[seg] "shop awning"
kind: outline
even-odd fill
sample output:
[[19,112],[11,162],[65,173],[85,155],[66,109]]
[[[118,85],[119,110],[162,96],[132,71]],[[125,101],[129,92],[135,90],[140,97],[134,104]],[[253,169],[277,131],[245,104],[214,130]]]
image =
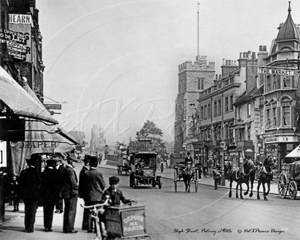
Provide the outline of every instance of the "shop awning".
[[18,84],[1,66],[0,68],[0,99],[12,110],[14,114],[44,121],[51,123],[58,124],[58,121],[51,116],[51,115],[41,102],[35,99]]
[[284,157],[288,158],[300,158],[300,145],[298,146],[291,152]]

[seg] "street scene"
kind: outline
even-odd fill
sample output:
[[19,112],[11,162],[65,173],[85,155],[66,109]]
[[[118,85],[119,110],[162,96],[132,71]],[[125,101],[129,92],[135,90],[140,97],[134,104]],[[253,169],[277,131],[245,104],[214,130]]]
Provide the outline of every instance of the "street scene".
[[247,0],[141,0],[137,1],[125,0],[71,0],[0,0],[1,17],[0,22],[0,240],[28,239],[85,239],[89,240],[136,239],[169,240],[179,239],[300,239],[298,227],[299,213],[300,162],[300,1]]

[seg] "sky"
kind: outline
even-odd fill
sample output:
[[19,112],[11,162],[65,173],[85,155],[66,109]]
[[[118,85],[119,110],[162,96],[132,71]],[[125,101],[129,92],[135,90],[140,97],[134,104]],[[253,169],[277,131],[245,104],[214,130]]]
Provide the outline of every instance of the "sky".
[[[195,61],[197,53],[197,5],[199,1],[199,55],[206,55],[208,60],[216,63],[216,73],[221,73],[222,59],[237,60],[240,53],[249,51],[258,52],[260,45],[266,45],[268,52],[272,41],[276,38],[279,24],[286,20],[288,12],[288,0],[283,0],[118,0],[36,0],[36,6],[39,10],[39,23],[43,39],[44,87],[45,103],[62,103],[62,110],[54,116],[67,131],[83,131],[89,142],[92,125],[96,124],[101,127],[108,144],[113,144],[117,141],[127,143],[130,137],[133,139],[146,120],[153,121],[164,133],[163,140],[174,141],[175,102],[178,88],[178,66],[186,61]],[[291,1],[292,16],[295,23],[300,23],[300,1]]]

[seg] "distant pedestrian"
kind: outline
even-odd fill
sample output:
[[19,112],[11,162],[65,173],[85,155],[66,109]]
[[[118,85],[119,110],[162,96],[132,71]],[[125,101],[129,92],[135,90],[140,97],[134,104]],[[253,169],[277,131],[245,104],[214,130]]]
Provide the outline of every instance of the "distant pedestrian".
[[215,188],[213,189],[217,190],[218,188],[218,184],[220,177],[221,179],[221,175],[220,172],[216,169],[218,168],[214,167],[213,168],[212,174],[213,172],[214,186]]
[[22,171],[19,178],[19,189],[20,197],[24,200],[25,210],[25,230],[29,233],[34,232],[34,227],[36,212],[38,205],[39,196],[41,183],[41,177],[40,172],[36,169],[35,164],[36,166],[36,160],[28,159],[27,160],[28,168]]
[[13,202],[13,210],[14,212],[18,212],[19,210],[19,190],[18,179],[17,175],[13,175],[10,185],[10,190],[11,198]]
[[[89,167],[90,155],[85,155],[84,160],[83,158],[84,165],[81,170],[79,174],[79,198],[81,198],[84,200],[84,204],[87,205],[88,200],[87,199],[87,184],[85,172],[89,170]],[[82,227],[82,230],[86,230],[90,231],[92,230],[88,228],[91,228],[91,218],[89,213],[89,209],[84,208]]]
[[75,159],[69,158],[67,160],[67,164],[62,173],[61,178],[62,176],[62,181],[61,196],[64,200],[64,211],[63,228],[63,232],[66,233],[77,233],[77,232],[74,228],[76,213],[78,194],[78,181],[75,170],[74,171],[75,165]]
[[46,161],[46,166],[45,170],[41,173],[42,179],[41,192],[44,212],[43,210],[44,216],[44,227],[46,232],[50,232],[52,231],[52,227],[54,208],[59,198],[59,180],[58,171],[55,167],[56,163],[56,161],[52,159],[50,159]]

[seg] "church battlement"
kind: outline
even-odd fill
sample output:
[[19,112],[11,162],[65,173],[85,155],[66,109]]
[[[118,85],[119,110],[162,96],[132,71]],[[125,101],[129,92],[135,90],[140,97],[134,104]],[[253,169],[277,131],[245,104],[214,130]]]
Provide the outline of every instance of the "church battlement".
[[179,65],[178,68],[179,72],[185,71],[188,70],[192,70],[211,71],[215,71],[215,62],[208,62],[208,65],[207,62],[207,56],[198,56],[197,55],[196,60],[194,63],[191,61],[187,61]]

